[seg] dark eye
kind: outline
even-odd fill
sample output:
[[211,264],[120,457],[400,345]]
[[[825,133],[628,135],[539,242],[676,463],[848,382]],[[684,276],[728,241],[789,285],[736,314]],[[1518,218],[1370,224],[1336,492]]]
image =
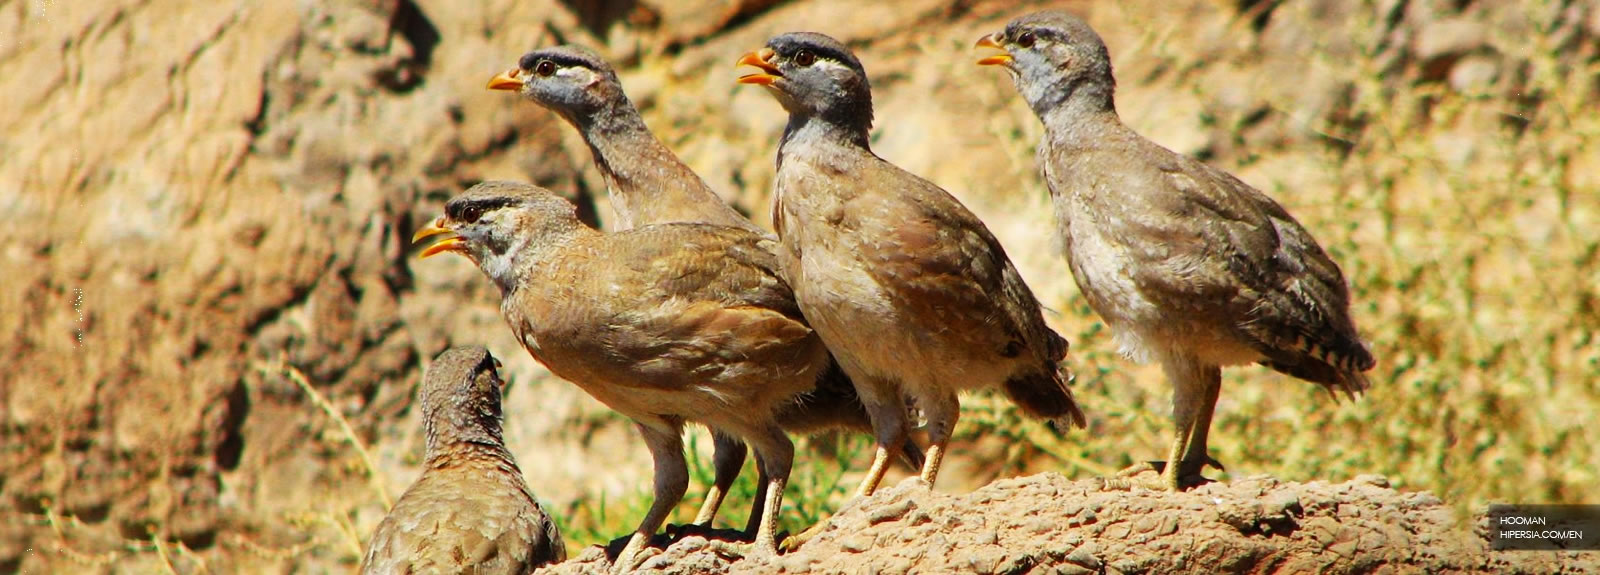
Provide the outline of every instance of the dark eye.
[[1025,32],[1017,37],[1016,43],[1023,48],[1030,48],[1034,46],[1037,40],[1036,35],[1032,32]]
[[482,216],[482,208],[478,206],[467,206],[462,209],[458,219],[465,223],[474,223]]
[[816,58],[812,52],[806,50],[802,50],[794,56],[794,60],[797,65],[804,67],[810,66],[815,62]]
[[551,60],[542,60],[535,65],[534,72],[541,77],[548,77],[553,75],[556,71],[556,66]]

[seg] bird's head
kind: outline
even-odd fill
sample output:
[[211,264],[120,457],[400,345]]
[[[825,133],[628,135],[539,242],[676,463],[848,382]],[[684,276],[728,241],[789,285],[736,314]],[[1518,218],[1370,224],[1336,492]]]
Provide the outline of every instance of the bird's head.
[[486,181],[478,184],[446,202],[445,213],[414,234],[412,243],[442,235],[419,254],[420,259],[443,253],[455,253],[470,259],[504,290],[509,290],[515,283],[518,264],[559,239],[584,228],[572,203],[548,190],[528,184],[504,181]]
[[869,130],[872,120],[872,105],[869,81],[863,66],[849,48],[835,39],[822,34],[807,32],[781,34],[771,39],[764,48],[744,55],[736,64],[758,68],[758,72],[741,76],[738,83],[764,86],[791,115],[818,118],[850,129]]
[[480,346],[464,346],[448,349],[436,357],[426,372],[419,396],[429,452],[451,443],[470,442],[499,445],[501,440],[501,396],[504,385],[497,371],[502,365],[487,349]]
[[570,122],[581,127],[590,123],[600,114],[627,100],[615,71],[610,64],[591,50],[576,45],[563,45],[530,52],[521,57],[516,67],[493,77],[486,87],[491,90],[517,91],[525,98],[541,105],[561,115]]
[[[1082,19],[1062,11],[1043,11],[1015,18],[1003,30],[980,38],[975,46],[999,49],[1004,52],[980,59],[977,64],[1003,67],[1012,75],[1018,90],[1033,109],[1042,116],[1078,93],[1090,99],[1104,98],[1104,104],[1109,106],[1114,82],[1108,50],[1099,35]],[[1079,90],[1083,87],[1103,88],[1094,90]]]

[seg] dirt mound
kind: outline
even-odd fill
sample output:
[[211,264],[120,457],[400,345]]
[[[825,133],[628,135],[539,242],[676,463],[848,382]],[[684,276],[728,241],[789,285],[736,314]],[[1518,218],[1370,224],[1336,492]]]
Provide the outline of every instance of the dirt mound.
[[[1138,573],[1567,573],[1600,571],[1600,554],[1491,551],[1480,527],[1459,525],[1447,506],[1429,492],[1396,492],[1382,476],[1368,475],[1343,483],[1292,483],[1261,476],[1205,485],[1183,493],[1106,490],[1097,478],[1073,481],[1053,472],[995,482],[963,496],[930,491],[915,477],[838,512],[823,533],[798,551],[770,560],[733,560],[718,553],[700,536],[683,537],[641,565],[641,572],[667,574],[808,572],[823,573],[1131,574]],[[593,546],[574,558],[543,573],[597,573],[610,568],[605,549]]]

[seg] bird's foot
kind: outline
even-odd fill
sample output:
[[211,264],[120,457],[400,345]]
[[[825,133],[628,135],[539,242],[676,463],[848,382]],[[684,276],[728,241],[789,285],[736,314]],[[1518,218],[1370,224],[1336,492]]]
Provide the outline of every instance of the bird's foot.
[[782,539],[777,547],[781,552],[786,553],[792,552],[797,550],[808,541],[826,530],[828,525],[828,520],[823,520],[814,524],[801,533],[791,535]]
[[[1167,473],[1167,462],[1159,461],[1142,462],[1121,470],[1111,477],[1102,478],[1103,489],[1112,490],[1129,490],[1136,486],[1159,491],[1177,492],[1208,483],[1213,481],[1201,475],[1200,470],[1209,465],[1225,472],[1223,464],[1208,456],[1199,466],[1183,466],[1193,468],[1192,472],[1177,476]],[[1154,476],[1146,475],[1147,472],[1154,472]]]
[[620,575],[632,572],[651,558],[661,554],[663,550],[653,547],[645,547],[636,551],[628,552],[618,556],[617,560],[613,563],[610,571],[610,575]]

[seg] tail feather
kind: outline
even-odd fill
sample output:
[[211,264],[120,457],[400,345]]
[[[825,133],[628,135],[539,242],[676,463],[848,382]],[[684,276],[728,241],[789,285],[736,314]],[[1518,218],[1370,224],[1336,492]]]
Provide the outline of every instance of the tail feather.
[[1005,382],[1003,387],[1005,394],[1029,416],[1053,420],[1059,425],[1063,424],[1083,428],[1087,427],[1085,416],[1074,400],[1073,396],[1066,383],[1062,368],[1052,363],[1045,371],[1015,374]]

